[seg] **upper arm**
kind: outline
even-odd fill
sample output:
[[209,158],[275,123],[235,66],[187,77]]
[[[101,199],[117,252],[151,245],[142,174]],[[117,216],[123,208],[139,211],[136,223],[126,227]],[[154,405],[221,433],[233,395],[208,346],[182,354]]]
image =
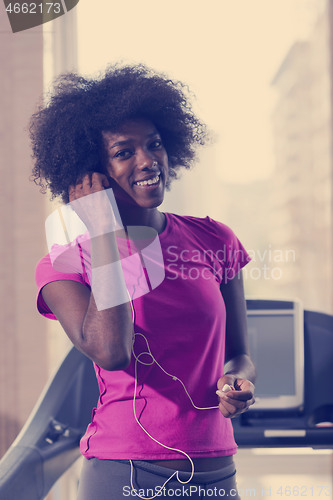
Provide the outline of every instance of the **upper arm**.
[[79,282],[70,280],[59,280],[50,282],[43,287],[41,291],[42,296],[46,304],[59,321],[68,336],[72,342],[78,349],[82,351],[81,346],[83,322],[88,308],[91,293],[88,287]]
[[246,304],[243,283],[242,272],[240,271],[233,279],[221,285],[220,288],[226,307],[226,334],[225,357],[225,362],[239,355],[245,354],[249,355],[249,348],[247,330],[247,319]]

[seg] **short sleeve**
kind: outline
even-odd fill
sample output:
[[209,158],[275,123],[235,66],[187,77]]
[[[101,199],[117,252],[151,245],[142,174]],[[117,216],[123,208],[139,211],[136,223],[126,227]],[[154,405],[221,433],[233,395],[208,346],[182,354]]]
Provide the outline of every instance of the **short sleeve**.
[[48,307],[43,298],[41,292],[42,288],[47,284],[54,281],[65,280],[69,280],[76,281],[89,287],[89,284],[80,258],[78,259],[72,259],[71,263],[66,272],[62,272],[56,269],[52,264],[50,254],[48,254],[38,262],[35,271],[35,279],[37,286],[37,308],[40,314],[50,319],[57,319],[56,317]]
[[226,265],[224,277],[225,284],[226,283],[234,278],[246,264],[250,262],[251,259],[249,255],[246,251],[242,244],[234,233],[232,233],[232,237],[230,241],[230,254],[228,255],[228,259]]
[[209,218],[215,227],[216,235],[218,236],[219,246],[217,252],[217,256],[223,269],[222,283],[226,283],[232,280],[240,271],[245,265],[251,261],[251,258],[240,241],[230,227],[224,224]]

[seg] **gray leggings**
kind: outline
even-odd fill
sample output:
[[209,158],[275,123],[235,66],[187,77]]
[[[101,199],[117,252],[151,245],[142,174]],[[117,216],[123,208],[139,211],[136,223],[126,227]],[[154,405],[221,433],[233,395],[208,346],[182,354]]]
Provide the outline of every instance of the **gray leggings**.
[[[129,460],[103,460],[92,458],[84,461],[81,475],[77,500],[123,500],[127,498],[153,497],[157,492],[156,499],[176,497],[181,498],[201,499],[208,498],[224,498],[239,500],[235,477],[236,472],[234,462],[221,469],[207,472],[195,472],[191,481],[186,484],[179,483],[175,476],[161,489],[166,480],[173,474],[174,470],[143,461],[133,461],[133,481],[134,491],[132,490],[130,478],[131,474],[131,468]],[[191,475],[187,472],[179,472],[180,481],[186,481]]]

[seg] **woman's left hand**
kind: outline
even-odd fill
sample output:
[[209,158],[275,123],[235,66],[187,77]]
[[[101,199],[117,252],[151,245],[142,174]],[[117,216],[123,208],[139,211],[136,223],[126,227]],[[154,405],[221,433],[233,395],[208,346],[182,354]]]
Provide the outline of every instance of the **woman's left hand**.
[[[254,393],[255,388],[253,383],[248,380],[237,377],[231,374],[225,374],[217,381],[217,387],[221,394],[219,396],[219,408],[222,414],[223,415],[228,418],[233,418],[248,410],[249,407],[255,402]],[[230,391],[225,392],[221,391],[226,383],[231,387]]]

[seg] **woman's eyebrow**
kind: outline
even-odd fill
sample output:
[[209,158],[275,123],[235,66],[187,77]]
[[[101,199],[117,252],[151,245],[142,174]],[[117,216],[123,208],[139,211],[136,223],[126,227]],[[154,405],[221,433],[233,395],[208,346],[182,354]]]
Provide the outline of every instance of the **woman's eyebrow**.
[[[125,145],[130,143],[134,140],[131,138],[124,140],[115,142],[109,149],[111,149],[115,147]],[[150,137],[158,136],[160,135],[158,131],[155,131],[147,135],[147,138],[152,138]]]
[[130,139],[126,139],[128,140],[119,141],[115,142],[111,147],[110,145],[110,149],[114,148],[115,147],[125,145],[133,141]]

